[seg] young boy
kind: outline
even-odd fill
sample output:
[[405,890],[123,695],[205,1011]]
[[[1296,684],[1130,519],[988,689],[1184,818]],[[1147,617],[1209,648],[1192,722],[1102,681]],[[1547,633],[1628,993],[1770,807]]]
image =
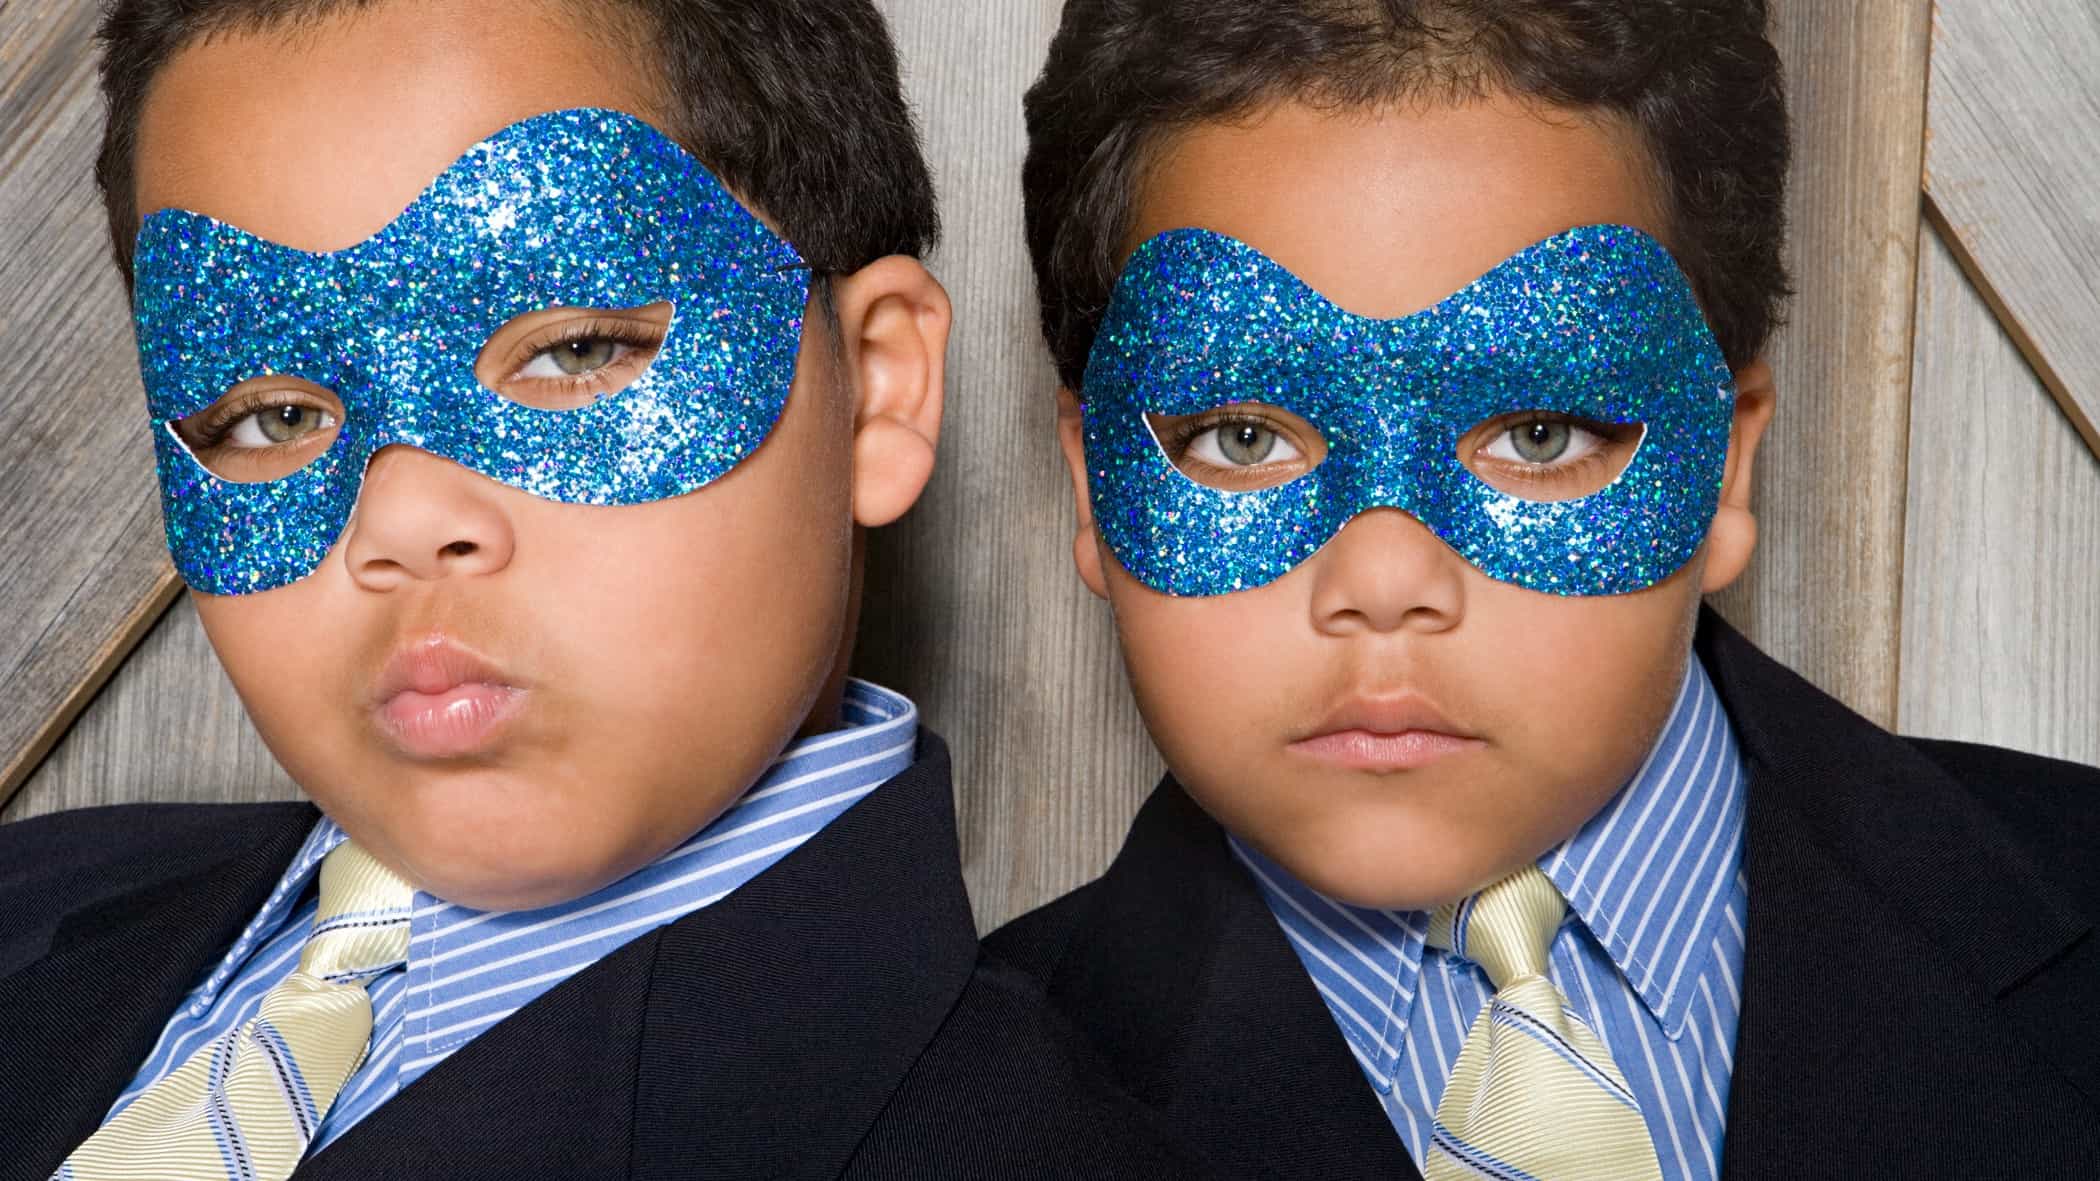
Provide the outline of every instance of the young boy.
[[1785,284],[1780,258],[1787,133],[1777,61],[1758,0],[1461,3],[1456,0],[1069,0],[1043,76],[1028,97],[1027,219],[1080,523],[1074,554],[1083,582],[1112,605],[1137,704],[1170,769],[1105,876],[989,939],[1088,1031],[1134,1093],[1226,1168],[1269,1177],[1587,1178],[2100,1176],[2100,947],[2089,931],[2100,889],[2100,773],[2007,751],[1891,737],[1771,662],[1699,603],[1740,575],[1754,548],[1751,469],[1777,397],[1762,355]]
[[118,261],[132,284],[172,556],[263,738],[318,806],[104,808],[0,829],[0,1175],[30,1178],[1087,1176],[1180,1174],[1138,1113],[1078,1062],[1017,977],[981,963],[958,870],[946,752],[903,697],[847,677],[862,530],[902,515],[929,477],[940,414],[948,300],[918,259],[935,235],[933,199],[882,20],[866,1],[553,3],[534,0],[119,0],[105,18],[108,131],[101,169]]

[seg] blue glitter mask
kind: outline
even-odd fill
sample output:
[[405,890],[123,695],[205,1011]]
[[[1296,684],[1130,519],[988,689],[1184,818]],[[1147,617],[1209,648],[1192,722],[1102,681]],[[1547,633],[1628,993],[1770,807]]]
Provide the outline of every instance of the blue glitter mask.
[[[722,476],[760,445],[778,420],[792,384],[810,278],[797,252],[740,205],[700,163],[648,124],[620,112],[578,108],[524,119],[469,149],[382,231],[345,250],[315,254],[270,242],[196,213],[165,209],[145,218],[135,249],[135,317],[171,553],[184,580],[203,592],[234,595],[280,587],[312,573],[347,526],[372,454],[394,443],[415,447],[527,492],[562,502],[625,506],[689,493]],[[648,370],[624,388],[573,410],[538,409],[506,400],[478,384],[474,364],[489,337],[517,315],[551,307],[618,309],[670,302],[673,320]],[[230,483],[205,468],[176,434],[173,424],[210,406],[236,384],[265,374],[300,377],[336,393],[344,408],[339,432],[326,451],[298,472],[264,483]]]
[[[1358,316],[1336,307],[1277,263],[1238,240],[1194,228],[1168,231],[1139,246],[1118,281],[1085,374],[1082,415],[1095,525],[1119,561],[1144,585],[1173,596],[1217,595],[1268,584],[1308,559],[1354,516],[1381,505],[1406,511],[1491,578],[1563,596],[1620,594],[1652,586],[1680,568],[1698,549],[1716,511],[1732,423],[1734,382],[1686,279],[1662,245],[1630,226],[1586,226],[1530,246],[1433,308],[1393,321]],[[1499,491],[1459,460],[1460,438],[1488,419],[1537,411],[1643,428],[1637,451],[1610,486],[1579,500],[1536,501]],[[1320,464],[1283,485],[1249,491],[1210,489],[1181,473],[1155,437],[1145,415],[1200,415],[1234,403],[1262,403],[1297,415],[1321,433],[1329,449]]]

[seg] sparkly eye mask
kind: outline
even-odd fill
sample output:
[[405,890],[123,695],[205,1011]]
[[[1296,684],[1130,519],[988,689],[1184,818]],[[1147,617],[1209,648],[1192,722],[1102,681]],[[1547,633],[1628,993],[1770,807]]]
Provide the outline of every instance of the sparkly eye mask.
[[[1119,279],[1084,375],[1083,426],[1096,526],[1116,557],[1139,581],[1164,594],[1216,595],[1268,584],[1309,558],[1355,515],[1382,505],[1408,512],[1490,578],[1565,596],[1619,594],[1650,587],[1680,568],[1701,545],[1718,503],[1732,420],[1733,379],[1684,276],[1662,245],[1630,226],[1586,226],[1530,246],[1433,308],[1393,321],[1356,316],[1333,305],[1277,263],[1236,239],[1197,229],[1169,230],[1138,247]],[[1490,486],[1459,461],[1459,442],[1474,426],[1526,411],[1643,427],[1637,451],[1612,484],[1580,500],[1529,501]],[[1329,450],[1319,465],[1286,484],[1253,491],[1214,490],[1183,475],[1154,436],[1145,415],[1191,416],[1243,401],[1263,403],[1299,415],[1323,435]]]
[[[511,486],[557,501],[606,505],[638,504],[692,492],[720,477],[757,448],[779,419],[794,373],[810,276],[795,250],[743,208],[699,162],[643,121],[615,111],[578,108],[524,119],[469,149],[382,231],[345,250],[315,254],[272,243],[197,213],[166,209],[145,218],[135,249],[135,317],[171,554],[190,586],[218,595],[280,588],[315,571],[350,519],[370,457],[386,445],[409,444]],[[517,315],[556,306],[615,309],[670,302],[672,323],[648,370],[622,389],[574,410],[539,409],[506,400],[477,383],[475,361],[491,335]],[[345,409],[336,439],[304,469],[258,484],[224,481],[205,468],[178,437],[173,424],[210,406],[236,384],[265,374],[301,377],[335,393]]]

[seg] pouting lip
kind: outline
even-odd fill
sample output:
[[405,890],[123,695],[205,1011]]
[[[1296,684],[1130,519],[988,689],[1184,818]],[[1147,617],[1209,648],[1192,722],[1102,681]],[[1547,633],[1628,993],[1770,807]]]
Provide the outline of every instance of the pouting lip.
[[1389,735],[1411,732],[1432,732],[1459,738],[1477,740],[1480,736],[1455,724],[1428,698],[1411,690],[1398,693],[1352,695],[1338,704],[1312,726],[1291,737],[1294,742],[1352,731]]
[[371,704],[376,708],[409,691],[430,695],[440,694],[464,684],[477,683],[513,689],[525,687],[490,661],[443,633],[431,633],[413,639],[399,646],[387,662],[375,684]]

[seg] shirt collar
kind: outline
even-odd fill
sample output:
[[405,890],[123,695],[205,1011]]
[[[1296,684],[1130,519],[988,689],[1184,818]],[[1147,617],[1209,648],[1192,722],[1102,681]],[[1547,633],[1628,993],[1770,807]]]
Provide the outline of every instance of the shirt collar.
[[[754,804],[787,794],[816,778],[839,776],[871,789],[912,765],[918,729],[918,710],[910,699],[870,682],[848,677],[842,699],[840,728],[797,740],[784,749],[743,795],[714,822],[634,875],[591,896],[594,900],[669,860],[687,855],[742,817],[748,819]],[[192,998],[190,1007],[201,1015],[261,943],[277,932],[315,882],[322,859],[348,839],[347,833],[325,813],[312,829],[265,902]],[[419,913],[447,905],[433,896],[418,890],[415,903]],[[587,905],[588,899],[567,905]]]
[[[1739,870],[1745,777],[1730,726],[1709,679],[1694,655],[1669,718],[1644,764],[1605,808],[1537,863],[1569,900],[1571,913],[1589,929],[1671,1040],[1683,1034],[1699,982],[1713,966],[1714,940]],[[1345,904],[1314,891],[1237,837],[1227,837],[1233,851],[1246,866],[1360,1061],[1380,1091],[1390,1089],[1400,1058],[1419,980],[1429,922],[1428,912],[1383,910]]]
[[1715,937],[1740,868],[1746,777],[1731,724],[1705,671],[1694,655],[1671,717],[1644,764],[1618,796],[1565,843],[1540,859],[1539,866],[1568,899],[1570,909],[1602,945],[1669,1037],[1680,1036],[1700,981],[1713,962]]

